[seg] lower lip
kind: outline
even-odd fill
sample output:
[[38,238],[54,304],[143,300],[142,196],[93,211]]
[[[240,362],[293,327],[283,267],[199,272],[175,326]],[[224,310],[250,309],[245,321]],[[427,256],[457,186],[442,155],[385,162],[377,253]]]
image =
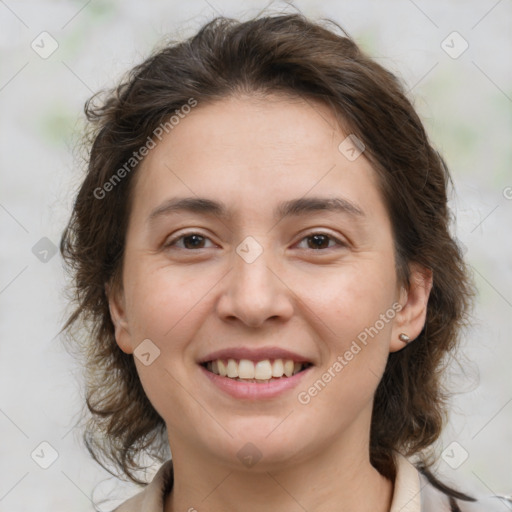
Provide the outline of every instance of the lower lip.
[[200,369],[207,378],[220,389],[233,397],[240,399],[248,399],[257,400],[275,397],[297,386],[301,380],[312,368],[312,366],[290,377],[285,377],[265,383],[254,383],[235,380],[231,378],[221,376],[209,371],[199,364]]

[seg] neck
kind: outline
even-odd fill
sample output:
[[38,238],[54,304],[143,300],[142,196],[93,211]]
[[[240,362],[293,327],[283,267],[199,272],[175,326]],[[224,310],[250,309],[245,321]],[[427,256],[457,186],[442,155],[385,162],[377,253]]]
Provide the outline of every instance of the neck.
[[164,512],[176,512],[184,510],[207,512],[217,512],[242,509],[246,512],[265,512],[270,509],[282,512],[296,512],[300,510],[311,512],[329,511],[344,512],[388,512],[392,503],[393,483],[385,478],[370,464],[367,445],[362,446],[355,443],[340,442],[332,443],[323,451],[293,464],[274,464],[268,468],[258,464],[247,470],[236,470],[200,453],[173,451],[174,485],[170,494],[166,497]]

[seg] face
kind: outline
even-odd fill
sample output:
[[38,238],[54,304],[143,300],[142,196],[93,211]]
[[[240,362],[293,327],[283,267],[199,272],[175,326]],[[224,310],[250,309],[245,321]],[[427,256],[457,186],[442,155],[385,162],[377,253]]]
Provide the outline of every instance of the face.
[[[121,290],[109,299],[118,344],[126,353],[134,353],[139,375],[147,396],[166,423],[173,456],[187,453],[230,466],[240,465],[243,456],[261,454],[260,468],[297,463],[335,446],[367,445],[373,397],[390,352],[404,347],[397,337],[402,331],[415,338],[423,326],[428,287],[404,291],[397,281],[391,225],[372,168],[363,153],[357,159],[340,144],[345,138],[329,109],[321,104],[277,96],[270,99],[238,97],[196,107],[148,155],[137,172],[126,242]],[[235,380],[238,371],[245,379]]]

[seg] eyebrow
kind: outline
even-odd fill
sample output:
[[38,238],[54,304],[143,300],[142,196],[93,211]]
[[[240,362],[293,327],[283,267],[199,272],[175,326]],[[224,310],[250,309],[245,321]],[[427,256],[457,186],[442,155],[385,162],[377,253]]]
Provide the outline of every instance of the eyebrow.
[[[356,204],[346,199],[339,197],[330,198],[318,197],[310,197],[297,199],[281,202],[274,211],[274,219],[281,219],[287,217],[304,215],[317,212],[325,211],[345,214],[355,219],[365,217],[364,211]],[[228,221],[232,216],[224,203],[201,197],[184,197],[182,198],[172,198],[165,201],[151,212],[148,218],[150,222],[162,216],[168,215],[177,212],[183,212],[198,213],[206,215],[212,215]]]

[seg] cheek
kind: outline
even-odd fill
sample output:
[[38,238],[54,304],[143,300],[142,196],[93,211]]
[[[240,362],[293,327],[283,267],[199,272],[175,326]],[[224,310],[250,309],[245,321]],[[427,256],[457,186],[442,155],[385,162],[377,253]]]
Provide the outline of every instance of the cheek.
[[195,364],[190,353],[190,341],[196,337],[196,332],[204,321],[204,316],[212,307],[207,291],[214,285],[215,281],[209,282],[210,277],[199,278],[199,271],[193,271],[191,267],[187,270],[166,267],[152,267],[148,260],[145,264],[141,258],[136,267],[127,267],[127,274],[131,271],[130,277],[127,281],[127,305],[129,313],[132,340],[141,340],[149,339],[157,348],[157,356],[150,365],[145,365],[142,360],[135,357],[138,374],[147,397],[160,415],[168,421],[180,424],[181,418],[186,418],[192,415],[200,416],[200,411],[194,410],[195,402],[190,400],[190,395],[183,390],[190,385],[190,376]]
[[163,341],[167,339],[179,339],[178,333],[191,328],[194,324],[190,317],[201,310],[208,298],[206,293],[213,285],[214,279],[210,285],[208,274],[200,278],[201,270],[179,269],[171,267],[152,267],[152,262],[145,263],[141,261],[137,266],[132,267],[133,271],[129,280],[127,295],[127,307],[131,326],[135,334]]
[[300,278],[300,295],[304,303],[312,309],[325,324],[332,331],[331,335],[343,341],[349,336],[355,336],[364,329],[373,325],[379,318],[383,314],[391,308],[396,296],[396,278],[393,263],[385,263],[386,259],[382,257],[382,263],[376,258],[368,258],[356,262],[341,266],[328,272],[312,274]]
[[365,405],[370,403],[383,373],[389,353],[390,334],[396,313],[392,306],[395,299],[395,275],[392,261],[385,264],[386,259],[369,258],[356,264],[340,268],[321,278],[311,276],[301,283],[302,297],[316,317],[315,332],[319,339],[318,346],[322,348],[322,358],[321,369],[303,389],[302,403],[309,401],[314,414],[325,414],[326,410],[339,413],[339,418],[353,418]]

